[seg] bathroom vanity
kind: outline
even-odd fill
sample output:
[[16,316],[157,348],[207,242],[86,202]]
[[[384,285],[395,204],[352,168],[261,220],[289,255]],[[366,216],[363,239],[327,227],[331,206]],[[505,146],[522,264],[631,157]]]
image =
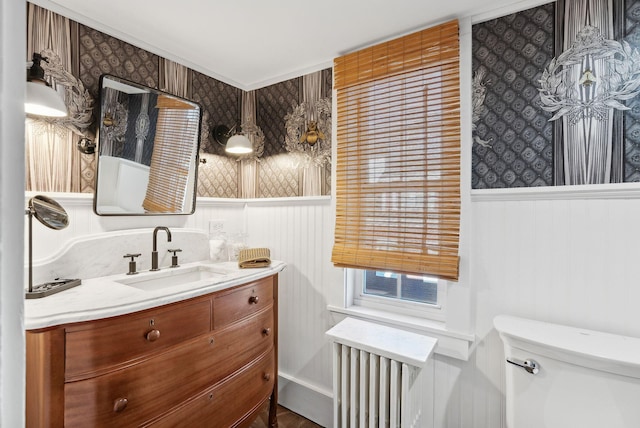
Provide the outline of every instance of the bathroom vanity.
[[[277,379],[277,296],[278,273],[285,265],[275,261],[270,268],[242,270],[230,262],[217,276],[193,275],[200,270],[198,265],[177,269],[166,269],[159,274],[147,272],[131,276],[121,275],[87,280],[79,287],[26,304],[27,382],[27,427],[86,427],[119,426],[170,427],[181,426],[240,427],[250,425],[261,410],[269,403],[269,426],[276,427]],[[187,278],[188,274],[191,282],[187,284],[170,283],[171,278]]]

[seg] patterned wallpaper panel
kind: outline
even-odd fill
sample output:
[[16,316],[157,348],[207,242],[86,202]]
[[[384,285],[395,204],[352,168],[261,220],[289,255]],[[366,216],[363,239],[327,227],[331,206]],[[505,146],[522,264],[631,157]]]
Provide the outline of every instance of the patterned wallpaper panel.
[[474,138],[472,160],[472,188],[496,188],[553,185],[553,125],[548,121],[552,115],[539,108],[538,83],[544,68],[554,56],[554,4],[549,4],[474,25],[472,29],[474,86],[477,99],[474,103]]
[[285,148],[284,143],[286,135],[285,118],[286,114],[292,111],[295,106],[301,102],[302,94],[302,78],[295,78],[263,88],[256,90],[257,125],[263,130],[265,137],[265,147],[263,156],[259,165],[258,197],[284,197],[300,195],[299,190],[299,174]]
[[[333,80],[332,68],[328,68],[330,69],[323,70],[323,80],[322,97],[327,98],[332,97],[332,86]],[[331,194],[331,162],[329,162],[325,165],[324,178],[324,194]]]
[[[207,114],[203,114],[203,120],[208,120],[210,130],[217,125],[224,125],[231,128],[240,122],[240,108],[241,90],[195,71],[191,71],[193,94],[194,100],[199,103]],[[239,163],[225,155],[224,147],[217,144],[210,135],[206,140],[201,141],[201,158],[207,160],[205,164],[200,164],[198,178],[198,196],[234,198],[238,196],[238,189],[237,180]]]
[[332,97],[332,85],[333,81],[332,68],[329,68],[322,71],[322,92],[321,97],[325,98]]
[[[640,182],[640,97],[635,97],[626,104],[631,109],[624,112],[624,135],[625,143],[624,152],[624,182]],[[626,1],[625,32],[625,40],[631,44],[636,49],[640,48],[640,1]]]
[[207,197],[236,198],[238,194],[237,178],[238,172],[238,162],[226,156],[213,155],[208,153],[201,153],[201,159],[206,160],[206,163],[201,163],[198,168],[198,172],[197,195]]
[[[567,161],[563,159],[563,147],[569,140],[563,142],[562,121],[549,122],[553,114],[543,110],[539,95],[540,78],[552,59],[563,52],[555,52],[555,45],[562,46],[563,28],[574,28],[565,21],[568,17],[555,9],[586,7],[582,0],[563,0],[473,25],[472,30],[473,74],[472,79],[474,87],[473,114],[472,187],[476,189],[533,186],[548,186],[564,182],[564,177],[553,177],[554,169],[561,173]],[[613,152],[611,181],[640,182],[640,95],[623,101],[629,109],[623,111],[622,137],[624,149],[620,159],[615,156],[618,138],[615,119],[611,145]],[[613,0],[610,2],[614,34],[620,34],[632,49],[640,50],[640,0],[629,1]],[[608,73],[596,77],[596,85],[600,84],[603,92],[620,74],[618,69],[609,69]],[[626,60],[617,56],[619,64]],[[571,147],[579,147],[579,140]]]
[[80,78],[91,94],[97,99],[98,93],[98,87],[100,75],[107,73],[145,85],[155,88],[158,88],[159,62],[159,57],[156,55],[83,25],[79,25],[80,55]]
[[[286,132],[284,117],[302,101],[302,78],[300,77],[256,90],[256,122],[265,134],[264,152],[257,169],[258,179],[258,197],[288,197],[301,195],[300,169],[286,150],[284,144]],[[160,57],[89,27],[73,22],[72,26],[74,47],[79,65],[73,67],[73,72],[78,72],[81,80],[95,100],[94,119],[98,115],[99,79],[102,74],[110,74],[154,88],[159,88],[160,70]],[[241,90],[193,70],[189,70],[192,91],[191,98],[203,107],[203,118],[210,129],[221,124],[230,128],[235,124],[240,124]],[[198,195],[202,196],[234,198],[238,196],[238,182],[240,163],[226,155],[223,147],[215,143],[209,135],[202,139],[200,156],[206,162],[199,165]],[[80,165],[81,192],[93,192],[95,185],[96,155],[82,155]],[[331,97],[332,69],[322,70],[322,97]],[[330,193],[331,169],[328,164],[325,168],[323,187],[326,193]]]
[[[99,108],[98,102],[99,86],[99,79],[102,74],[110,74],[152,87],[158,87],[158,56],[112,37],[86,26],[78,24],[79,72],[79,77],[95,101],[94,114],[94,121],[98,114]],[[95,187],[96,155],[81,155],[81,192],[94,192]]]

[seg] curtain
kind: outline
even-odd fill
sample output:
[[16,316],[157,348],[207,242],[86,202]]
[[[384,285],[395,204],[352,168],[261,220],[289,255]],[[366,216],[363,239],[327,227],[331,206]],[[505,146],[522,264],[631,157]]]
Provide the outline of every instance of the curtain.
[[189,76],[189,69],[182,65],[164,58],[160,58],[159,77],[162,86],[162,90],[184,98],[190,99],[191,86]]
[[[240,198],[255,198],[257,195],[257,173],[258,163],[255,157],[250,159],[244,159],[240,161],[241,166],[239,169],[239,184]],[[241,124],[255,124],[256,110],[256,102],[255,91],[243,91],[242,94]],[[256,136],[252,134],[245,134],[255,147],[255,141]]]
[[[25,137],[26,177],[26,189],[34,191],[57,192],[79,192],[81,188],[81,153],[75,148],[74,134],[69,130],[37,118],[28,118],[26,122]],[[63,67],[67,70],[72,70],[71,51],[71,30],[69,20],[59,15],[28,2],[27,48],[26,57],[30,61],[34,52],[39,53],[45,49],[50,49],[59,55]],[[56,88],[55,82],[50,82],[64,99],[64,87]]]
[[[306,110],[306,117],[308,121],[318,121],[317,112],[315,106],[316,102],[321,98],[322,76],[322,71],[314,72],[303,76],[302,83],[303,88],[302,92]],[[306,163],[302,168],[302,196],[317,196],[322,194],[322,171],[325,167],[312,163]]]

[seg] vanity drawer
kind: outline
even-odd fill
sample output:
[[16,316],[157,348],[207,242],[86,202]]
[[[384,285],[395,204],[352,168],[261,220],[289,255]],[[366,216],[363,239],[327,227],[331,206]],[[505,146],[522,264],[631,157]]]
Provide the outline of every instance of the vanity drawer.
[[65,381],[76,380],[103,373],[128,364],[148,354],[169,348],[177,344],[211,331],[211,298],[198,299],[179,305],[172,305],[136,313],[112,319],[86,323],[76,326],[66,328]]
[[[275,372],[274,353],[270,351],[230,378],[197,396],[194,400],[162,417],[142,426],[155,428],[182,427],[226,427],[235,426],[236,422],[255,412],[256,409],[247,409],[246,403],[256,403],[257,408],[270,397],[274,387]],[[242,396],[242,400],[237,399]]]
[[218,383],[264,353],[273,353],[273,336],[271,332],[274,327],[273,312],[270,307],[246,320],[219,331],[209,333],[128,367],[93,378],[65,384],[65,427],[135,426],[169,409]]
[[214,328],[217,329],[251,315],[273,304],[273,278],[269,277],[219,294],[214,297],[213,310]]

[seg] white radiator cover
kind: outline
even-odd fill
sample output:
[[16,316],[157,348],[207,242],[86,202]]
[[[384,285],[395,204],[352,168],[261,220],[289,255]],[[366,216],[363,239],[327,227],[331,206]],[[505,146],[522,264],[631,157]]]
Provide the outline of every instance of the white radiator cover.
[[433,425],[433,397],[432,393],[433,367],[430,358],[437,343],[436,339],[397,329],[351,318],[346,318],[326,333],[333,341],[333,374],[334,428],[378,427],[401,428],[425,428]]

